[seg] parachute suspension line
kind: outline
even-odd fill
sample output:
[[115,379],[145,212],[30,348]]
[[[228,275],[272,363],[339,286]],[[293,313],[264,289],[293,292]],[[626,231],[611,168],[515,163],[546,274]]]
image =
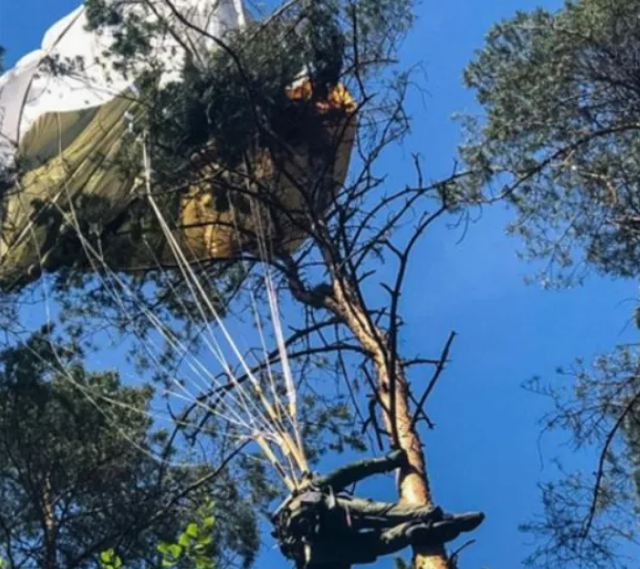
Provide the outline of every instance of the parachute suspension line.
[[166,221],[151,192],[151,171],[145,144],[143,151],[147,189],[146,196],[162,228],[163,233],[169,243],[180,270],[201,315],[202,320],[206,324],[210,334],[210,339],[204,338],[205,343],[234,385],[234,392],[239,395],[247,417],[253,419],[256,415],[265,421],[259,428],[264,431],[266,425],[270,424],[260,408],[255,403],[250,395],[243,389],[226,359],[214,333],[209,324],[209,319],[202,304],[201,299],[206,303],[209,310],[225,334],[228,341],[244,368],[250,380],[254,379],[253,375],[233,342],[216,310],[211,303],[198,278],[193,271],[190,264],[186,259],[179,245],[176,241]]
[[[266,371],[273,400],[276,404],[274,410],[279,425],[283,425],[282,420],[282,407],[276,384],[275,375],[270,359],[268,357],[262,362],[257,362],[264,365]],[[254,313],[256,326],[262,348],[264,354],[268,354],[267,346],[261,314],[259,310],[255,295],[250,287],[249,295]],[[234,205],[233,200],[229,200],[232,224],[235,232],[235,237],[240,245],[241,239],[237,213]],[[246,261],[242,260],[245,271],[248,272],[246,265]],[[244,179],[245,186],[249,186],[246,176]],[[248,190],[251,188],[244,188]]]
[[[138,305],[149,322],[161,335],[167,344],[177,353],[186,358],[187,364],[196,375],[206,382],[203,372],[208,378],[208,382],[203,384],[209,387],[215,378],[198,358],[192,356],[189,351],[159,319],[156,315],[143,304],[139,303],[128,287],[105,263],[104,266],[131,300]],[[101,258],[100,254],[89,244],[78,226],[76,225],[79,237],[82,243],[86,254],[90,261],[95,272],[100,275],[99,269],[91,259],[95,258]],[[110,286],[108,281],[102,279],[113,299],[119,306],[123,314],[127,315],[127,310],[122,302],[119,294]],[[180,397],[190,401],[199,401],[195,394],[190,393],[186,385],[174,379],[174,383],[187,395]],[[224,415],[225,420],[245,426],[245,422],[238,416],[234,419]],[[150,354],[161,369],[162,367],[156,355],[152,353]],[[215,412],[207,406],[199,403],[203,407],[209,412]],[[136,334],[139,340],[145,343],[140,336]],[[75,211],[72,206],[72,212],[75,218]],[[173,396],[180,396],[172,391]],[[229,412],[235,412],[230,407]]]
[[[95,396],[88,388],[77,381],[67,369],[57,348],[54,343],[49,343],[57,364],[57,368],[50,361],[46,360],[35,350],[26,345],[31,354],[52,371],[62,373],[65,379],[86,398],[106,420],[127,443],[137,450],[153,460],[160,462],[172,467],[178,467],[182,468],[194,466],[198,467],[198,464],[191,465],[182,463],[175,463],[160,457],[131,438],[121,427],[118,421],[113,418],[98,402]],[[48,287],[45,281],[43,284],[43,290],[45,299],[45,309],[47,322],[51,324],[50,300]],[[41,264],[44,261],[43,257],[38,246],[37,240],[34,236],[34,244],[36,245]],[[148,415],[148,413],[129,405],[132,410]],[[104,396],[98,394],[98,398],[105,399],[109,399]]]
[[[258,385],[257,394],[267,409],[274,424],[278,425],[282,432],[286,435],[286,428],[282,416],[283,407],[280,401],[275,379],[275,374],[270,360],[267,356],[263,362],[258,362],[260,366],[264,365],[269,382],[269,386],[275,405],[269,405],[260,385]],[[253,289],[248,289],[255,318],[256,326],[264,355],[268,353],[262,320]],[[296,472],[296,466],[301,462],[293,457],[296,455],[295,448],[291,443],[291,439],[287,435],[279,445],[281,450],[288,462],[292,472]],[[233,201],[229,199],[232,222],[239,244],[240,242],[240,232],[235,208]],[[263,436],[258,436],[257,441],[271,462],[276,458]],[[292,490],[297,486],[283,471],[279,472],[285,480],[288,487]],[[246,261],[242,260],[242,264],[246,267]]]
[[119,422],[106,412],[103,406],[98,403],[98,399],[103,400],[115,405],[146,416],[155,416],[134,406],[121,403],[101,394],[94,394],[90,389],[78,382],[66,368],[58,351],[55,344],[51,344],[52,351],[56,359],[57,366],[53,365],[50,361],[45,359],[35,350],[25,344],[30,353],[53,372],[62,373],[63,377],[76,389],[80,392],[85,399],[96,409],[125,441],[142,454],[155,461],[173,468],[199,468],[203,463],[195,463],[191,464],[182,462],[174,462],[159,456],[136,441],[121,428]]
[[[101,254],[97,252],[83,234],[79,224],[77,214],[65,179],[63,188],[56,197],[60,196],[66,191],[71,212],[64,211],[58,204],[56,199],[55,205],[67,224],[73,226],[76,231],[85,253],[94,271],[100,278],[112,298],[120,307],[123,314],[127,314],[126,308],[122,303],[120,296],[111,285],[110,281],[104,279],[94,261],[100,261],[108,273],[117,283],[135,302],[136,298],[125,283],[109,268]],[[145,305],[137,302],[150,323],[158,330],[168,344],[175,350],[184,355],[190,355],[186,349]],[[185,385],[181,382],[173,381],[189,395],[181,397],[190,402],[194,402],[210,413],[219,415],[226,421],[245,429],[249,426],[230,406],[229,411],[236,415],[235,418],[219,413],[202,402],[189,392]],[[197,376],[203,378],[202,372],[210,376],[210,380],[216,380],[201,362],[196,358],[191,357],[187,363]],[[44,288],[47,320],[51,322],[48,288],[45,283]],[[111,419],[102,408],[98,407],[93,397],[87,397],[107,419],[111,423],[120,431],[116,422]],[[86,395],[88,395],[87,391],[70,376],[66,374],[71,383]],[[44,260],[39,248],[36,236],[32,235],[42,264]],[[54,352],[61,369],[65,369],[61,359],[54,347]],[[151,353],[152,357],[159,368],[163,367],[155,354]],[[137,332],[134,325],[134,332],[144,346],[144,341]],[[201,369],[195,369],[192,359]],[[134,446],[136,441],[130,441]],[[31,226],[31,233],[33,234],[33,227]],[[126,434],[119,432],[123,437]]]
[[[68,213],[58,207],[59,211],[63,214],[67,223],[71,222],[74,226],[84,250],[96,274],[100,275],[99,269],[95,264],[94,259],[100,261],[108,273],[128,296],[139,306],[147,319],[160,333],[164,339],[175,351],[184,356],[188,356],[187,363],[197,376],[204,379],[201,372],[209,376],[208,387],[217,380],[198,359],[190,354],[188,350],[162,323],[153,312],[149,311],[143,303],[136,302],[136,298],[126,284],[108,267],[103,258],[88,241],[82,233],[73,204],[71,202],[71,221]],[[181,396],[172,391],[172,394],[190,402],[194,402],[208,412],[221,417],[228,422],[236,425],[247,430],[251,428],[235,411],[231,406],[228,410],[237,416],[235,420],[211,408],[199,400],[195,395],[191,394],[183,383],[174,379],[174,383],[179,386],[181,390],[186,392],[187,396]],[[121,303],[120,296],[101,275],[100,277],[112,297],[112,298],[120,307],[123,314],[127,314],[126,307]],[[152,356],[159,368],[163,367],[157,358],[152,352]],[[144,343],[144,340],[136,332],[136,336]],[[251,413],[247,412],[246,417],[254,417]],[[200,369],[194,367],[193,360]],[[218,384],[219,388],[225,387]]]
[[[202,318],[210,333],[211,339],[204,337],[205,344],[223,368],[226,375],[234,385],[233,393],[239,396],[238,402],[253,426],[246,424],[250,431],[266,431],[272,437],[278,433],[269,433],[270,424],[260,408],[255,403],[252,397],[245,391],[237,380],[235,373],[231,369],[223,353],[211,328],[200,299],[201,297],[208,303],[208,307],[226,334],[226,329],[203,289],[197,277],[184,257],[169,228],[163,215],[151,193],[151,169],[145,142],[143,150],[143,155],[147,188],[147,196],[162,227],[164,234],[168,241],[192,296],[195,301]],[[238,356],[247,371],[249,371],[246,365],[237,351]],[[198,287],[198,291],[194,290],[194,285]],[[260,419],[260,423],[256,423],[256,419]]]
[[[284,479],[286,484],[292,489],[298,485],[295,466],[301,473],[307,470],[305,461],[287,431],[278,419],[278,413],[265,395],[258,379],[247,363],[230,334],[218,312],[211,302],[192,266],[181,249],[151,191],[151,167],[147,149],[146,133],[143,142],[143,155],[146,196],[180,269],[204,321],[208,321],[204,307],[214,319],[229,346],[240,363],[246,377],[250,382],[267,416],[269,429],[254,429],[252,435],[267,458]],[[234,387],[241,394],[246,393],[226,360],[218,343],[214,340],[215,347],[214,354],[224,369]],[[287,475],[285,470],[271,450],[267,440],[272,440],[283,452],[288,459],[293,456],[295,463],[290,465],[291,475]]]
[[309,472],[309,467],[304,452],[298,419],[297,398],[297,391],[293,379],[282,327],[282,320],[279,308],[279,303],[272,276],[270,260],[273,256],[267,249],[272,240],[270,234],[268,239],[267,232],[263,225],[263,221],[257,203],[252,199],[251,204],[251,211],[254,224],[256,228],[259,254],[264,268],[264,277],[269,304],[271,318],[283,371],[288,404],[288,418],[296,438],[295,444],[290,440],[289,445],[294,454],[299,467],[303,473]]
[[[256,213],[255,200],[250,200],[269,304],[269,314],[272,321],[282,375],[274,372],[275,364],[269,361],[263,323],[255,296],[251,295],[262,347],[266,355],[265,362],[269,384],[265,385],[264,374],[253,371],[262,369],[261,365],[250,367],[230,335],[206,290],[184,253],[151,192],[151,169],[145,132],[143,143],[144,174],[148,201],[169,244],[178,266],[208,333],[203,334],[202,342],[221,365],[233,389],[229,391],[220,378],[222,374],[213,375],[207,366],[183,343],[184,336],[176,332],[148,307],[144,297],[139,295],[108,265],[101,242],[96,243],[92,228],[85,234],[81,223],[82,213],[76,210],[74,191],[63,158],[60,119],[58,114],[58,134],[59,158],[63,165],[64,178],[61,187],[54,187],[49,205],[61,213],[62,231],[74,230],[90,266],[105,289],[105,294],[122,313],[123,321],[131,326],[136,337],[149,353],[151,359],[161,370],[167,365],[156,350],[153,338],[146,337],[137,319],[130,316],[131,306],[138,308],[145,320],[155,328],[159,336],[174,353],[184,357],[185,364],[197,380],[190,385],[170,375],[177,392],[169,391],[171,395],[196,404],[205,411],[223,419],[247,433],[246,440],[255,440],[291,490],[297,486],[297,474],[308,470],[297,417],[298,407],[296,390],[292,375],[283,332],[277,294],[270,269],[266,238],[261,215]],[[151,452],[127,437],[107,409],[98,405],[98,399],[109,401],[108,397],[95,393],[65,369],[64,359],[53,344],[57,364],[64,375],[133,446],[157,459]],[[33,239],[41,269],[49,265],[47,258],[53,250],[42,247],[37,237],[36,220],[31,218],[12,246],[20,245],[22,235]],[[242,379],[232,370],[211,325],[212,315],[244,371]],[[224,391],[225,406],[208,404],[209,399],[194,395],[193,390],[199,383],[209,389],[212,385]],[[245,28],[247,15],[241,0],[232,0],[241,26]],[[49,288],[45,279],[44,288],[47,321],[52,322]],[[170,288],[182,306],[187,307],[172,284]],[[281,453],[289,463],[287,469],[278,461]],[[184,310],[187,317],[194,320],[189,310]],[[281,400],[283,391],[286,395],[286,401]],[[20,191],[20,201],[25,195]]]
[[[270,255],[267,250],[267,244],[273,241],[266,235],[259,209],[258,200],[250,199],[250,205],[259,255],[264,272],[264,278],[270,310],[270,317],[276,337],[279,357],[285,381],[285,389],[287,396],[288,404],[285,408],[280,401],[271,367],[267,357],[267,368],[276,405],[272,412],[273,420],[278,421],[284,436],[281,448],[292,468],[296,467],[300,472],[305,473],[309,471],[308,463],[306,459],[297,417],[297,393],[293,380],[281,323],[281,318],[278,306],[278,300],[271,273]],[[233,225],[238,243],[242,243],[234,201],[230,198],[230,203]],[[257,319],[257,323],[265,354],[267,354],[255,297],[250,290],[252,302]],[[289,435],[289,431],[282,422],[281,409],[285,410],[294,433],[295,440]],[[243,175],[245,185],[249,185],[249,176]]]
[[[210,326],[212,342],[206,338],[207,346],[221,364],[234,387],[230,399],[238,404],[243,413],[239,413],[231,404],[227,406],[227,415],[214,409],[192,393],[183,382],[173,378],[175,384],[184,395],[172,391],[173,395],[192,403],[248,433],[247,438],[255,441],[291,490],[297,486],[296,468],[303,473],[307,470],[298,429],[295,429],[297,445],[282,422],[275,384],[272,373],[273,390],[277,404],[274,409],[257,379],[237,347],[195,273],[180,248],[151,192],[151,169],[145,140],[143,151],[148,199],[157,217],[204,322],[209,323],[205,308],[212,314],[242,366],[262,405],[262,410],[249,392],[245,390],[229,366]],[[66,178],[62,189],[56,197],[66,193],[69,210],[65,212],[56,199],[54,204],[63,217],[65,225],[74,229],[90,264],[125,317],[128,313],[123,299],[127,298],[140,307],[143,314],[175,352],[186,357],[187,365],[200,378],[208,377],[207,387],[214,385],[225,389],[197,357],[190,353],[188,349],[132,291],[108,265],[103,256],[83,233]],[[158,461],[158,457],[129,438],[89,391],[65,371],[66,377],[132,445]],[[279,350],[288,378],[287,394],[290,399],[296,400],[280,326],[279,336]],[[273,324],[280,325],[276,294],[269,274],[268,288]],[[269,441],[275,443],[287,458],[291,474],[281,465],[269,445]],[[295,404],[288,407],[289,418],[295,427],[295,408]],[[134,332],[144,345],[145,340],[138,332],[133,321],[129,320],[134,326]],[[152,351],[151,355],[158,367],[163,366]],[[64,370],[62,358],[56,354],[60,368]],[[266,260],[266,252],[262,243],[262,257]],[[45,286],[47,298],[47,310],[49,309],[48,294]],[[103,277],[101,267],[107,274],[107,278]],[[40,254],[41,264],[45,261]],[[29,233],[35,233],[32,226]],[[51,317],[47,311],[49,322]]]
[[[120,426],[118,421],[114,420],[97,401],[89,390],[75,379],[67,370],[55,344],[51,344],[52,350],[59,367],[55,368],[51,363],[46,361],[36,351],[29,348],[33,355],[39,359],[54,371],[62,372],[64,376],[74,387],[80,391],[83,395],[116,430],[120,436],[139,451],[153,459],[175,467],[187,467],[191,465],[180,463],[173,463],[157,456],[151,451],[133,440]],[[82,233],[70,194],[66,177],[61,190],[56,197],[57,198],[66,192],[70,209],[70,214],[62,209],[58,204],[56,200],[55,205],[64,217],[66,223],[70,222],[74,226],[87,256],[93,268],[97,269],[92,258],[98,258],[127,291],[126,285],[111,271],[104,261],[103,257],[95,250]],[[43,288],[45,299],[45,307],[47,322],[52,323],[48,288],[45,281]],[[30,224],[30,230],[41,264],[45,261],[39,247],[37,238],[34,234],[33,226]],[[163,333],[163,327],[160,321],[156,319],[155,326]],[[188,400],[198,402],[192,395]],[[114,298],[116,302],[120,299],[117,293]],[[167,341],[171,341],[171,337],[165,336]],[[107,284],[109,292],[114,292]],[[209,412],[214,411],[205,405]],[[154,316],[149,310],[148,315]],[[229,422],[229,416],[224,418]],[[241,421],[242,426],[246,424]],[[104,284],[104,279],[100,277]]]
[[[256,428],[252,430],[254,439],[261,447],[265,455],[281,475],[285,472],[268,446],[265,439],[273,440],[278,446],[283,447],[283,433],[279,432],[277,423],[273,423],[273,416],[270,412],[270,407],[266,399],[260,398],[261,402],[268,412],[269,417],[266,418],[268,427]],[[256,378],[246,364],[243,357],[233,344],[232,349],[234,348],[237,356],[245,369],[245,373],[258,393],[260,393],[260,388]],[[234,390],[242,394],[245,392],[242,386],[237,380],[235,375],[224,360],[220,362],[225,368],[226,373],[231,380],[234,386]],[[289,476],[285,476],[285,483],[291,488],[295,487]],[[221,328],[226,332],[224,325],[221,320],[217,320]],[[169,240],[173,237],[167,230],[165,234]],[[185,262],[180,262],[180,267],[184,270]],[[180,251],[173,250],[179,257]],[[162,216],[161,212],[157,209],[156,213]],[[213,312],[214,318],[218,316],[217,313]],[[232,342],[227,332],[228,341]],[[189,275],[185,273],[185,277],[189,279]],[[164,222],[163,217],[160,222]],[[202,318],[207,318],[204,314]],[[252,413],[248,409],[247,413]]]
[[[112,426],[115,426],[116,430],[120,436],[139,451],[150,457],[154,460],[158,460],[158,457],[135,441],[121,428],[118,422],[113,420],[104,409],[97,402],[88,391],[86,387],[80,384],[66,368],[55,344],[51,343],[52,352],[58,365],[58,369],[50,362],[46,360],[35,350],[25,344],[30,353],[48,367],[54,371],[62,372],[66,379],[77,389],[81,392],[84,396]],[[25,230],[31,234],[38,258],[41,267],[44,261],[44,257],[40,248],[38,239],[33,228],[33,224],[30,223]],[[48,287],[45,280],[43,287],[46,320],[50,325],[52,321],[50,307],[50,299]],[[68,186],[65,178],[62,189],[57,194],[55,200],[57,207],[57,200],[65,190],[68,194]],[[174,466],[185,467],[185,465],[175,465]],[[170,464],[166,460],[165,463]]]

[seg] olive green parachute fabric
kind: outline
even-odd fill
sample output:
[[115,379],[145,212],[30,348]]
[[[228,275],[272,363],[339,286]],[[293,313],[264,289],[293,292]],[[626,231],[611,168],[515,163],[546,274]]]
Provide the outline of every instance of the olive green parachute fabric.
[[[62,213],[72,214],[72,204],[78,204],[78,197],[82,196],[84,202],[91,205],[91,219],[84,219],[82,225],[99,224],[104,226],[120,215],[130,202],[133,179],[127,179],[115,164],[125,137],[127,127],[123,117],[136,104],[129,98],[119,97],[99,108],[86,109],[75,112],[48,114],[38,119],[21,141],[19,151],[27,166],[27,171],[3,197],[3,214],[0,250],[0,282],[5,286],[14,286],[38,276],[39,267],[54,269],[61,265],[74,263],[74,259],[65,259],[65,254],[79,255],[77,246],[68,251],[62,246],[66,230],[69,238],[74,230]],[[89,207],[84,207],[82,213],[89,216]]]
[[[120,166],[120,154],[124,145],[133,143],[127,129],[140,110],[134,97],[117,97],[100,108],[46,115],[37,120],[22,141],[20,155],[25,161],[36,165],[22,176],[3,198],[2,238],[0,244],[0,285],[6,288],[20,286],[38,277],[41,270],[53,271],[66,266],[90,266],[88,257],[117,271],[137,270],[175,264],[174,255],[145,200],[142,172],[128,173]],[[278,192],[274,199],[285,212],[276,220],[266,212],[264,200],[230,200],[223,204],[215,197],[223,190],[238,184],[226,168],[207,162],[200,174],[202,180],[181,191],[162,213],[173,228],[173,235],[190,261],[232,258],[248,248],[255,250],[260,237],[271,234],[285,250],[297,248],[303,232],[296,225],[296,219],[302,219],[308,205],[300,188],[313,183],[319,167],[325,166],[312,144],[299,144],[276,166],[268,153],[255,157],[253,180],[247,192]],[[344,88],[337,88],[324,109],[328,119],[322,130],[327,144],[336,143],[336,158],[314,205],[320,210],[326,207],[336,188],[344,181],[354,138],[353,102]],[[85,251],[77,229],[83,231],[92,252]],[[291,90],[291,97],[304,97],[299,91]],[[231,207],[241,201],[244,207]]]

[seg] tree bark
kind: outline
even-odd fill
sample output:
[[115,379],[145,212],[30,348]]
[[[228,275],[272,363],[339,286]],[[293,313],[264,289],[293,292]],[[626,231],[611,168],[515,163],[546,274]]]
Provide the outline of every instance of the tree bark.
[[45,548],[43,569],[57,569],[57,554],[56,550],[57,532],[57,525],[55,515],[54,497],[50,477],[47,476],[44,484],[43,501],[43,509],[44,541]]
[[[386,334],[372,322],[358,298],[345,279],[335,279],[334,284],[334,302],[329,302],[328,309],[340,316],[362,346],[371,356],[376,373],[379,399],[382,406],[385,425],[391,436],[397,439],[397,444],[408,453],[409,467],[400,472],[399,485],[399,492],[402,504],[434,506],[433,497],[426,469],[426,463],[422,444],[414,423],[409,404],[409,390],[407,378],[397,355],[392,355],[392,349]],[[417,569],[450,569],[444,545],[433,548],[414,549],[414,564]],[[391,369],[396,369],[392,378]]]

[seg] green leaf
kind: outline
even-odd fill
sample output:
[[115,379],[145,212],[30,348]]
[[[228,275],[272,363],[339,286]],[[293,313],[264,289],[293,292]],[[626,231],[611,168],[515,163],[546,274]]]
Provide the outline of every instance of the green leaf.
[[122,567],[123,563],[120,557],[118,556],[113,548],[111,548],[100,553],[100,565],[101,569],[119,569]]
[[169,546],[171,545],[165,542],[161,542],[157,547],[158,552],[162,555],[164,556],[169,554]]
[[158,551],[160,552],[163,557],[163,564],[167,559],[173,563],[180,558],[184,550],[183,546],[179,544],[172,544],[164,542],[157,546]]
[[189,536],[195,539],[197,539],[199,535],[200,531],[200,530],[197,523],[190,523],[187,527],[187,528],[185,533]]
[[205,530],[209,530],[213,528],[215,524],[215,517],[213,516],[207,516],[203,521],[203,529]]
[[197,556],[195,560],[196,565],[196,569],[212,569],[215,567],[215,563],[211,558],[203,556]]
[[191,541],[191,539],[187,533],[186,532],[181,534],[178,540],[178,544],[184,547],[188,547]]
[[169,547],[169,553],[175,560],[179,559],[182,554],[184,549],[181,545],[177,544],[171,544]]

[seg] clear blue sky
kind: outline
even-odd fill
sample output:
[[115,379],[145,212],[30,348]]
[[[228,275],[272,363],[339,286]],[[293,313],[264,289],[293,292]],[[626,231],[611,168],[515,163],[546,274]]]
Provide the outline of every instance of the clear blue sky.
[[[539,287],[523,285],[523,277],[533,270],[515,257],[519,244],[503,234],[508,212],[488,209],[459,244],[460,233],[441,227],[426,237],[416,255],[404,301],[407,330],[404,348],[409,352],[438,353],[451,329],[460,334],[452,355],[453,361],[431,402],[429,412],[439,429],[424,436],[436,500],[449,510],[481,509],[489,515],[476,536],[479,542],[463,555],[464,568],[514,569],[528,552],[527,538],[517,531],[517,526],[540,508],[536,483],[554,475],[549,459],[559,451],[571,454],[560,446],[564,439],[554,436],[544,438],[539,454],[537,419],[545,409],[545,402],[521,390],[521,382],[534,375],[553,380],[555,367],[570,363],[576,355],[590,359],[635,333],[628,325],[637,293],[636,282],[611,282],[593,277],[583,288],[566,292],[543,292]],[[424,100],[417,92],[412,96],[413,134],[403,147],[385,158],[392,182],[405,183],[412,151],[423,154],[430,176],[446,175],[451,169],[460,132],[450,116],[458,110],[474,110],[473,96],[462,88],[461,71],[492,23],[517,11],[540,5],[553,8],[560,4],[554,0],[424,0],[419,8],[419,20],[402,53],[407,64],[422,62],[426,73],[425,84],[429,92]],[[46,27],[76,6],[78,0],[0,0],[0,43],[8,49],[8,64],[37,46]],[[393,480],[384,479],[368,487],[378,499],[393,499]],[[279,556],[267,550],[261,563],[271,567],[286,567]],[[392,568],[390,559],[377,566]]]

